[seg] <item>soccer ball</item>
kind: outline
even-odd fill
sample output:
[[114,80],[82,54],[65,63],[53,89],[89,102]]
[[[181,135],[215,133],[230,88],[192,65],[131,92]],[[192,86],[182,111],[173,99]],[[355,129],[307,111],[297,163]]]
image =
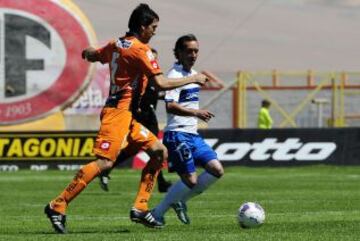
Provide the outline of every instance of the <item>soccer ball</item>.
[[237,215],[238,221],[239,223],[242,228],[251,228],[258,227],[264,223],[265,219],[265,212],[263,208],[257,203],[251,202],[247,202],[243,204],[242,204],[238,211],[238,217]]

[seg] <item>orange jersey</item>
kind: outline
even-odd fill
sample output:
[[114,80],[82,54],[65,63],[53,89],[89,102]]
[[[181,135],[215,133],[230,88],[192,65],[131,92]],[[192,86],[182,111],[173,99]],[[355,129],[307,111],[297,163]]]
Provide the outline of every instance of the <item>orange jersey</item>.
[[150,77],[161,73],[159,66],[151,51],[150,47],[146,44],[143,43],[133,36],[126,36],[110,42],[102,48],[97,49],[97,57],[100,62],[109,64],[110,78],[111,83],[109,93],[109,97],[107,102],[107,106],[115,107],[123,109],[129,109],[132,99],[137,97],[143,94],[147,85],[148,77]]
[[127,148],[131,153],[135,153],[141,149],[145,150],[151,147],[154,143],[158,141],[155,135],[133,119],[130,106],[133,100],[138,101],[145,90],[148,81],[148,77],[161,73],[159,66],[153,55],[149,46],[141,42],[133,36],[120,38],[116,41],[112,41],[103,47],[97,50],[97,59],[104,64],[109,64],[111,82],[108,99],[101,114],[101,125],[96,140],[94,148],[94,153],[98,156],[114,161],[120,152]]

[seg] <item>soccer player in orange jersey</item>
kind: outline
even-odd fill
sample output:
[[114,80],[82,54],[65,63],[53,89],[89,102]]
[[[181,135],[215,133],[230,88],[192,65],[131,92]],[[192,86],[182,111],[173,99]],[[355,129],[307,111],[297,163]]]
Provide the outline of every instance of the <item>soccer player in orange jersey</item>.
[[128,23],[129,31],[126,35],[98,49],[90,47],[83,51],[82,57],[88,61],[108,64],[111,78],[110,94],[101,113],[101,124],[93,151],[98,159],[86,165],[79,170],[70,184],[54,199],[45,207],[44,211],[56,232],[65,233],[66,209],[69,204],[99,173],[112,167],[118,155],[123,151],[130,153],[135,153],[142,149],[150,156],[150,160],[143,169],[139,188],[134,205],[130,212],[130,219],[134,222],[139,222],[149,227],[158,228],[164,227],[162,223],[154,219],[148,208],[148,204],[158,173],[162,167],[163,161],[167,159],[167,149],[150,131],[134,119],[131,112],[131,104],[135,100],[140,101],[149,79],[155,82],[159,89],[168,90],[191,83],[204,84],[207,79],[205,75],[199,74],[177,79],[169,79],[164,76],[156,60],[152,54],[148,43],[155,34],[159,21],[159,16],[146,4],[141,4],[133,10]]
[[[149,81],[149,82],[138,106],[135,104],[139,102],[133,99],[132,112],[133,116],[139,123],[143,125],[149,130],[156,136],[158,136],[159,130],[158,122],[156,112],[157,103],[160,98],[164,99],[165,92],[163,91],[159,92],[153,81]],[[167,192],[167,189],[171,186],[171,182],[166,180],[164,176],[162,171],[160,171],[157,178],[157,184],[159,192]],[[104,191],[109,191],[108,187],[110,178],[111,169],[102,172],[99,176],[100,186]],[[117,158],[116,162],[113,168],[118,164],[123,162],[132,157],[123,151]],[[153,54],[155,59],[157,59],[158,54],[156,50],[152,48],[151,50]]]

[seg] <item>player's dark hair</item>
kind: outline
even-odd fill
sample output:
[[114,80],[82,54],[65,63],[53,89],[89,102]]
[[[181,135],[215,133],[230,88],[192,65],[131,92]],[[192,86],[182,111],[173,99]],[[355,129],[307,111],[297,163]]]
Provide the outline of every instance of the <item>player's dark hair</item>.
[[270,107],[271,103],[270,101],[266,100],[262,100],[261,105],[263,107],[267,107],[265,108]]
[[153,23],[154,19],[159,21],[159,17],[156,12],[151,9],[147,4],[141,3],[134,9],[129,19],[128,25],[129,31],[130,32],[135,33],[139,33],[141,26],[148,26]]
[[178,59],[178,55],[179,51],[181,51],[185,49],[185,43],[191,41],[197,41],[197,38],[192,34],[186,34],[188,35],[184,35],[178,38],[175,44],[174,53],[176,59]]

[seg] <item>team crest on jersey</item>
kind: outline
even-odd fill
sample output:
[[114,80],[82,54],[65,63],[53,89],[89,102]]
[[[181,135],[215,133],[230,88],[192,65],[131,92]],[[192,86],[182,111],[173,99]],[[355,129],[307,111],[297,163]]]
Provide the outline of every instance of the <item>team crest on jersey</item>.
[[148,50],[146,53],[147,56],[150,61],[151,64],[154,69],[159,69],[159,66],[156,59],[155,58],[155,57],[151,50]]
[[153,60],[149,62],[151,63],[151,64],[154,69],[159,69],[159,66],[156,60]]
[[125,39],[118,39],[116,43],[117,47],[126,49],[130,48],[133,42]]
[[100,144],[100,149],[106,151],[108,151],[110,149],[111,143],[107,141],[102,141]]

